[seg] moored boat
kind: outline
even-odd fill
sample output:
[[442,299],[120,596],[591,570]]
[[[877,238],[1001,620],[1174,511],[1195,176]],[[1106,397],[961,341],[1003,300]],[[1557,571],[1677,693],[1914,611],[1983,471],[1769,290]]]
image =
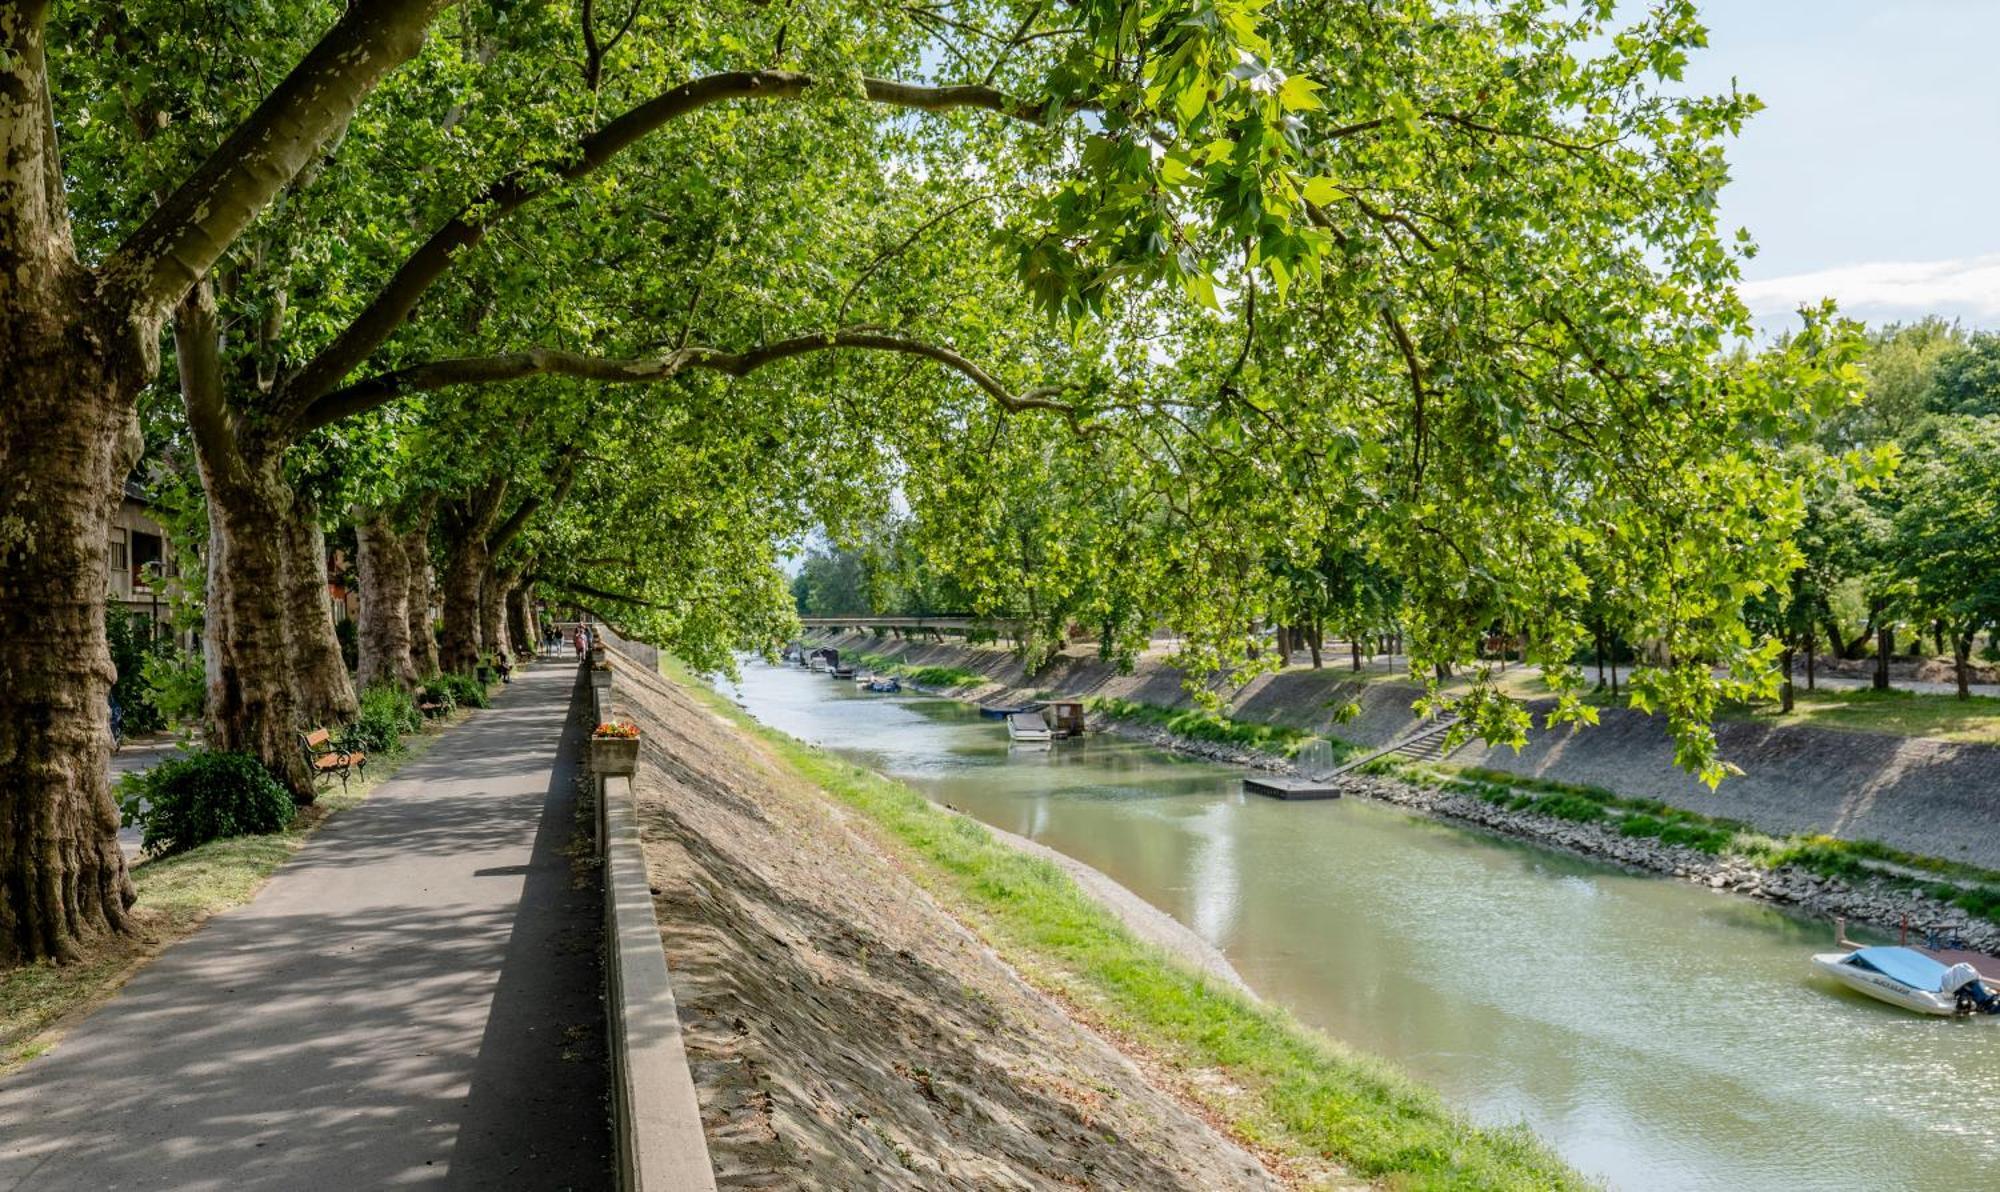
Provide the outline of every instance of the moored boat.
[[1008,715],[1006,722],[1010,737],[1013,741],[1027,743],[1046,743],[1052,741],[1052,734],[1046,723],[1040,715],[1032,711],[1021,711]]
[[1820,953],[1811,957],[1814,969],[1863,994],[1910,1011],[1942,1016],[1978,1013],[2000,1015],[2000,994],[1990,988],[1971,964],[1962,962],[1949,965],[1916,949],[1899,946],[1863,947],[1850,952]]

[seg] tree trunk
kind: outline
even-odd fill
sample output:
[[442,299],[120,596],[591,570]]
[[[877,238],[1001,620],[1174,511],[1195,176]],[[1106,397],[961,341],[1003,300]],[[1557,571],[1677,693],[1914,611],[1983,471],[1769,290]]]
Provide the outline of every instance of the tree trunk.
[[105,633],[108,528],[122,485],[142,446],[134,409],[137,394],[155,367],[156,331],[104,313],[93,279],[75,259],[47,90],[42,8],[10,4],[0,16],[0,968],[41,959],[76,960],[90,938],[125,929],[134,893],[116,837],[118,817],[107,779],[110,744],[108,698],[115,677]]
[[488,541],[507,487],[505,479],[488,483],[465,500],[453,503],[444,510],[443,526],[446,546],[446,566],[442,589],[444,624],[440,661],[444,670],[467,674],[475,669],[487,643],[483,631],[483,590],[491,567]]
[[1878,626],[1876,660],[1872,684],[1875,690],[1890,690],[1889,662],[1894,650],[1894,631],[1887,623]]
[[416,678],[411,656],[410,571],[401,536],[384,513],[380,510],[358,514],[356,522],[357,556],[362,603],[358,628],[359,662],[357,682],[364,689],[380,683],[408,690]]
[[210,529],[205,633],[207,743],[212,748],[257,756],[301,802],[311,802],[316,793],[297,738],[301,731],[350,721],[358,708],[334,635],[327,593],[323,541],[312,506],[297,499],[283,475],[281,446],[238,429],[223,400],[217,320],[211,292],[203,282],[175,310],[174,328],[183,396],[208,503]]
[[1362,668],[1362,648],[1359,634],[1350,634],[1351,669],[1355,672],[1360,672]]
[[437,641],[432,620],[433,578],[430,550],[430,531],[435,509],[434,502],[426,501],[419,508],[411,528],[403,534],[402,545],[407,566],[410,669],[419,680],[438,674],[440,668]]
[[[141,447],[133,405],[143,372],[128,361],[96,359],[76,346],[96,340],[137,356],[142,347],[85,321],[81,272],[53,279],[36,277],[15,244],[0,241],[0,382],[0,647],[0,969],[38,959],[74,960],[92,937],[125,929],[134,892],[116,836],[119,817],[109,789],[109,692],[115,677],[104,628],[109,580],[106,541],[123,482]],[[0,124],[14,153],[20,132],[4,126],[17,99],[0,86]]]
[[1969,660],[1975,636],[1971,631],[1956,636],[1953,642],[1954,665],[1956,680],[1956,698],[1963,700],[1970,699],[1970,671]]
[[1788,645],[1782,655],[1783,675],[1781,691],[1781,713],[1788,714],[1793,713],[1795,701],[1795,690],[1793,676],[1795,650]]
[[502,572],[489,568],[481,582],[479,611],[481,640],[484,651],[492,655],[496,663],[504,660],[512,654],[514,646],[510,639],[506,618],[506,603],[509,595],[510,583],[508,576]]
[[533,602],[530,583],[520,582],[510,587],[507,596],[507,615],[509,635],[516,651],[523,654],[538,654],[540,643],[539,627],[533,614]]
[[1807,690],[1812,691],[1816,689],[1816,646],[1817,633],[1809,626],[1805,635],[1805,659],[1806,681]]
[[354,686],[339,645],[330,599],[324,535],[315,505],[295,495],[289,513],[278,522],[287,529],[287,573],[291,596],[286,612],[292,620],[293,661],[303,709],[308,720],[317,725],[347,723],[359,712]]
[[1323,633],[1320,624],[1316,620],[1306,637],[1311,656],[1312,669],[1317,670],[1323,669]]
[[444,670],[468,674],[477,666],[482,647],[480,611],[482,582],[485,571],[485,549],[480,534],[471,534],[450,544],[441,590],[443,618],[440,664]]

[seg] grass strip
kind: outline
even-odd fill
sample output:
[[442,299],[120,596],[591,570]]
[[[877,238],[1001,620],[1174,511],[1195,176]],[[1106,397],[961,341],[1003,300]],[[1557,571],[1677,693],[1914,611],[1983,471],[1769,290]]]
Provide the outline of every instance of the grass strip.
[[[1121,721],[1157,727],[1181,737],[1242,747],[1291,758],[1315,736],[1311,733],[1288,725],[1238,720],[1196,709],[1175,709],[1113,697],[1088,696],[1083,701],[1087,711]],[[1343,743],[1333,742],[1337,754]]]
[[976,672],[961,668],[941,665],[915,666],[900,662],[889,656],[865,652],[858,652],[852,655],[853,661],[878,674],[895,676],[921,686],[944,688],[953,688],[987,683],[986,677]]
[[866,818],[903,856],[914,879],[973,924],[1014,966],[1039,984],[1100,1017],[1105,1024],[1181,1071],[1219,1069],[1244,1092],[1217,1107],[1245,1137],[1284,1153],[1335,1160],[1349,1171],[1398,1189],[1565,1189],[1591,1186],[1524,1128],[1490,1129],[1474,1126],[1429,1090],[1382,1061],[1362,1055],[1299,1023],[1280,1008],[1245,998],[1135,937],[1114,914],[1087,895],[1059,866],[1013,849],[968,818],[949,813],[901,783],[853,765],[755,722],[671,661],[664,668],[684,689],[767,745],[793,772]]

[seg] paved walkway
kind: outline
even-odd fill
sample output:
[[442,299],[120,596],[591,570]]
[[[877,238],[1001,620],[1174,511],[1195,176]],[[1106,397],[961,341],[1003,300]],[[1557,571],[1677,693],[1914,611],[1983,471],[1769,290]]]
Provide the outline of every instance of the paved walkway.
[[605,1188],[611,1184],[597,950],[600,907],[594,883],[574,881],[565,848],[573,833],[575,768],[586,726],[568,716],[576,669],[547,662],[518,672],[516,683],[355,809],[331,821],[248,906],[221,915],[152,964],[49,1054],[0,1081],[0,1189],[351,1189],[414,1185],[520,1189]]

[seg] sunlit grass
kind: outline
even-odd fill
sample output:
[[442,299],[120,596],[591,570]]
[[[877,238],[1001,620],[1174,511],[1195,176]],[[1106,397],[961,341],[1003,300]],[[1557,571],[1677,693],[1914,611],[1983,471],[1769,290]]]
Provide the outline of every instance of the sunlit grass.
[[1736,711],[1734,715],[1770,724],[1793,724],[1969,743],[2000,744],[2000,698],[1977,696],[1962,700],[1950,695],[1867,689],[1808,691],[1799,686],[1795,691],[1795,710],[1790,714],[1781,713],[1776,701]]
[[1003,844],[976,822],[943,810],[912,789],[759,725],[670,661],[662,668],[695,697],[763,740],[798,775],[864,816],[904,858],[914,879],[983,934],[1017,970],[1183,1074],[1219,1070],[1239,1092],[1206,1094],[1241,1135],[1284,1154],[1332,1160],[1357,1175],[1396,1189],[1563,1189],[1589,1186],[1527,1130],[1475,1128],[1430,1091],[1381,1061],[1355,1052],[1268,1004],[1254,1001],[1140,940],[1056,865]]
[[1238,746],[1288,757],[1295,755],[1314,735],[1290,725],[1240,720],[1195,709],[1175,709],[1118,698],[1092,696],[1083,701],[1087,710],[1116,720],[1161,728],[1180,737]]

